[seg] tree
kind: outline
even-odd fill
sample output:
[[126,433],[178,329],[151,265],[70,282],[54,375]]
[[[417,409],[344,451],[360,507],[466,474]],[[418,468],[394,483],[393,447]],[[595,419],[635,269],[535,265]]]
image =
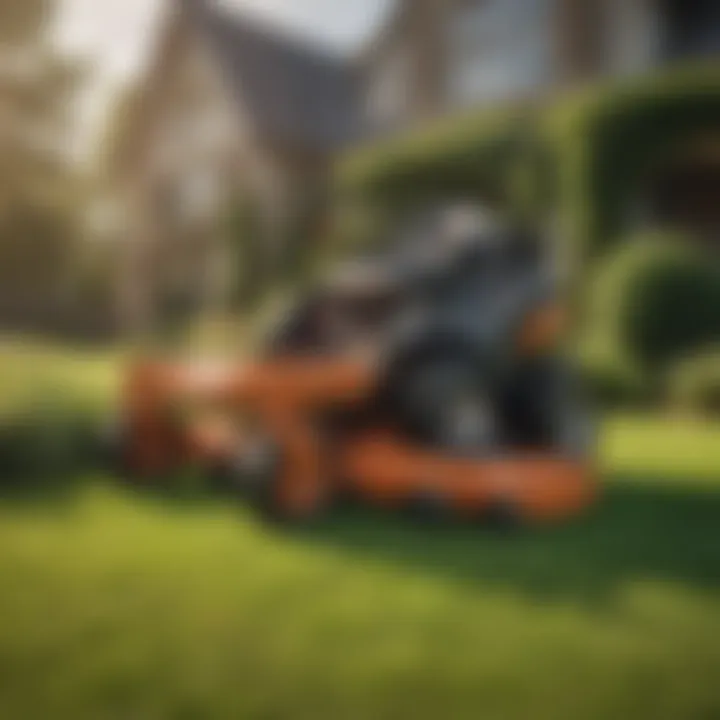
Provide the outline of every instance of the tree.
[[48,0],[4,0],[0,5],[0,323],[7,326],[43,328],[47,323],[57,321],[70,285],[78,252],[81,193],[74,168],[71,147],[73,124],[76,114],[75,95],[80,77],[80,66],[63,57],[51,44],[49,34],[54,4]]

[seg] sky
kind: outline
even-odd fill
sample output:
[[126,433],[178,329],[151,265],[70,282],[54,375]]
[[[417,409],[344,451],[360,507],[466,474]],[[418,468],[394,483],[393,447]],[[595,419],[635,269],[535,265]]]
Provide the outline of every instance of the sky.
[[[81,106],[87,135],[95,131],[115,93],[143,67],[155,28],[169,0],[60,0],[60,9],[56,29],[57,38],[62,47],[91,59],[93,72]],[[225,4],[265,17],[311,38],[315,38],[342,51],[351,53],[370,37],[388,11],[393,0],[220,0]]]

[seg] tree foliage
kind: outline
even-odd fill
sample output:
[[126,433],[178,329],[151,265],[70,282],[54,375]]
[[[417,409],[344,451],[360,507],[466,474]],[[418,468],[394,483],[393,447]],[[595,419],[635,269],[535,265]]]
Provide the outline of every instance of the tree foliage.
[[53,0],[4,0],[0,5],[0,45],[5,47],[9,44],[18,45],[33,41],[37,38],[39,29],[43,29],[50,19],[54,6]]
[[22,329],[42,329],[50,323],[57,324],[67,300],[72,281],[73,267],[78,255],[80,188],[74,171],[71,146],[73,123],[76,116],[75,94],[80,77],[78,66],[61,55],[50,43],[48,22],[54,5],[46,0],[3,0],[0,11],[0,143],[0,323]]

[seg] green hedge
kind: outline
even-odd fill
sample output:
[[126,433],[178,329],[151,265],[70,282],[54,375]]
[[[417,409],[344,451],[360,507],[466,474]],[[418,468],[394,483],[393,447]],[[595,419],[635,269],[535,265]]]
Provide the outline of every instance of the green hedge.
[[700,414],[708,414],[720,416],[720,348],[715,348],[683,361],[674,368],[670,376],[669,385],[669,391],[670,397],[676,406]]
[[720,69],[714,64],[701,64],[613,86],[602,85],[540,108],[518,107],[482,111],[447,119],[352,152],[338,166],[336,184],[340,197],[361,198],[363,202],[401,211],[412,205],[433,199],[478,197],[513,214],[536,216],[558,209],[562,212],[564,234],[572,239],[571,250],[582,267],[587,256],[593,256],[622,235],[626,200],[655,166],[679,150],[688,139],[702,134],[717,134],[720,123]]
[[430,199],[480,196],[493,203],[506,206],[515,202],[528,164],[537,160],[538,146],[534,135],[536,125],[534,112],[526,108],[502,108],[448,119],[418,130],[355,151],[338,167],[337,185],[342,195],[348,193],[387,207],[404,207],[425,202]]
[[105,416],[73,408],[50,408],[39,406],[27,409],[22,416],[11,418],[5,417],[0,419],[0,492],[11,490],[21,492],[37,487],[64,486],[79,479],[84,474],[96,471],[101,467],[100,444],[102,422],[108,420]]
[[112,414],[115,403],[120,356],[26,342],[2,340],[0,344],[0,492],[20,492],[38,487],[64,487],[84,474],[96,472],[100,468],[99,443],[100,429]]
[[650,234],[625,239],[623,246],[600,265],[591,288],[586,323],[592,345],[619,348],[615,352],[625,355],[648,375],[662,372],[668,365],[697,348],[720,340],[720,270],[706,261],[701,252],[694,249],[686,237],[663,234]]
[[615,86],[601,87],[553,107],[544,119],[548,135],[552,139],[560,182],[559,191],[565,227],[581,257],[595,256],[621,238],[627,201],[650,173],[685,147],[692,138],[709,136],[717,138],[720,125],[720,69],[716,63],[692,65]]
[[658,398],[658,390],[651,379],[624,351],[622,347],[607,345],[589,345],[581,348],[577,364],[587,390],[595,404],[615,409],[620,407],[629,408],[639,408],[654,405]]

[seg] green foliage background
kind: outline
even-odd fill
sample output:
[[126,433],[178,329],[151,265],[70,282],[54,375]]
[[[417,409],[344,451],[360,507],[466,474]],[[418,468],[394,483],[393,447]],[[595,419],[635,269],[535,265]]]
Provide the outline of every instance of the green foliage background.
[[[719,329],[717,274],[687,250],[688,238],[662,233],[642,239],[628,235],[630,204],[651,174],[686,150],[690,142],[717,137],[720,120],[720,69],[715,63],[699,63],[613,86],[597,86],[543,105],[512,106],[441,121],[431,127],[352,152],[338,168],[336,183],[338,197],[357,214],[376,218],[357,230],[351,247],[367,245],[400,214],[434,200],[465,198],[488,203],[513,220],[554,228],[559,243],[558,254],[568,274],[582,336],[580,354],[599,395],[609,401],[647,402],[659,393],[659,371],[681,356],[717,340]],[[639,242],[642,248],[624,249]]]
[[698,64],[615,86],[599,86],[543,106],[529,105],[501,108],[443,120],[427,128],[351,152],[339,166],[336,178],[338,194],[392,209],[424,204],[429,198],[440,199],[466,196],[492,203],[514,216],[550,214],[558,204],[565,223],[564,233],[576,247],[571,251],[580,257],[594,256],[621,237],[624,204],[644,177],[693,137],[716,133],[720,123],[720,69],[714,64]]

